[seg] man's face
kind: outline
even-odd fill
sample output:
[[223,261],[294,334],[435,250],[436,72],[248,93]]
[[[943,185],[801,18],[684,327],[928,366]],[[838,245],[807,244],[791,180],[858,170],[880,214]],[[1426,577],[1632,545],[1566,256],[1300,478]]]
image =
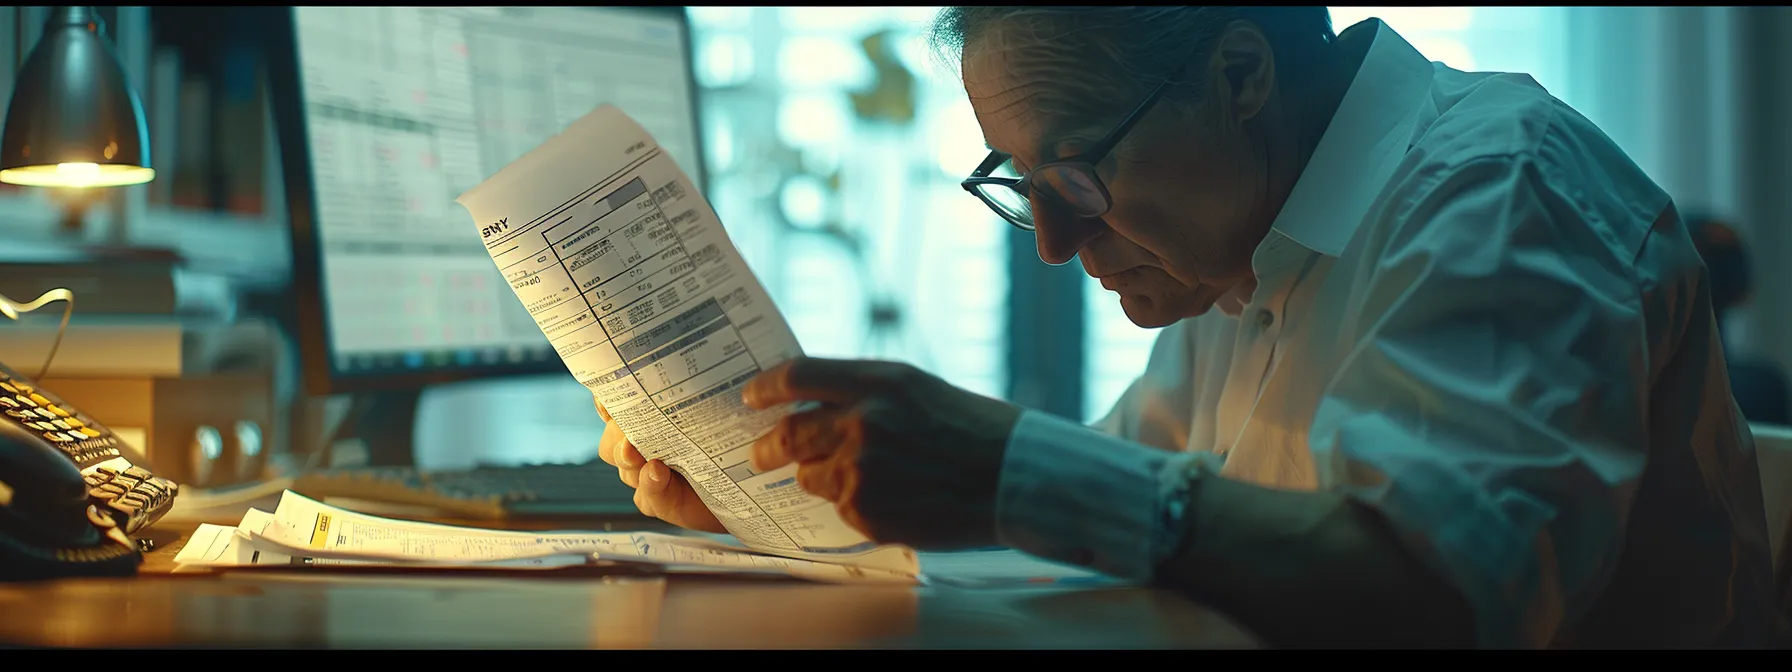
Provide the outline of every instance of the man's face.
[[[1227,292],[1253,282],[1251,255],[1268,230],[1266,174],[1262,153],[1246,132],[1222,73],[1214,72],[1220,81],[1192,116],[1185,107],[1157,104],[1096,170],[1112,197],[1112,208],[1098,219],[1077,218],[1034,193],[1032,203],[1040,258],[1055,265],[1078,257],[1087,273],[1117,295],[1129,319],[1142,327],[1158,327],[1207,312]],[[1013,156],[1014,170],[1023,173],[1047,161],[1073,156],[1100,142],[1139,100],[1114,100],[1113,121],[1097,128],[1053,129],[1027,102],[1041,88],[1059,86],[1047,74],[1011,61],[1003,49],[968,49],[963,64],[964,84],[988,144]]]

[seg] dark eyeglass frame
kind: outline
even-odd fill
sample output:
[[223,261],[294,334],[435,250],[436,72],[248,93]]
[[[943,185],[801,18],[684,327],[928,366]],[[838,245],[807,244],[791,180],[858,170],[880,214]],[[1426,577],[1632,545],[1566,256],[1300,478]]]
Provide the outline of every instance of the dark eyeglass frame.
[[[1010,188],[1029,201],[1032,188],[1032,176],[1047,168],[1067,168],[1083,173],[1097,187],[1103,202],[1100,211],[1089,215],[1075,214],[1079,217],[1092,218],[1104,216],[1112,206],[1112,197],[1095,168],[1146,114],[1170,87],[1174,80],[1165,80],[1152,90],[1117,127],[1093,147],[1077,155],[1044,163],[1017,177],[1000,177],[991,175],[995,169],[1011,159],[1010,155],[994,149],[960,186],[983,202],[1006,221],[1025,231],[1035,231],[1035,225],[1030,221],[1018,221],[982,192],[980,187],[995,186]],[[1069,210],[1073,209],[1055,189],[1045,188],[1040,192],[1057,206]]]

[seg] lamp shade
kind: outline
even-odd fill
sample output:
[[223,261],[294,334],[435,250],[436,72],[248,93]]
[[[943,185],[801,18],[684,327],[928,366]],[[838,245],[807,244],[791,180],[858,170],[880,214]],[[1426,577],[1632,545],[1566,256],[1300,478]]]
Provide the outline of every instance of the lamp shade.
[[90,7],[58,7],[54,7],[41,37],[18,72],[0,140],[0,182],[32,186],[69,187],[120,186],[147,182],[154,178],[143,108],[105,34],[100,16]]

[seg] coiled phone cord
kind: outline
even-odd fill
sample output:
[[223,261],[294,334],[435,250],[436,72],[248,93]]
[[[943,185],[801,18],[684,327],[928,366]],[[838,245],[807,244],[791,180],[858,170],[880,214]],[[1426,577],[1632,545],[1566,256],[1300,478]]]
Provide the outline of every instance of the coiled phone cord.
[[23,531],[18,521],[0,510],[0,582],[66,577],[131,576],[136,574],[143,559],[143,552],[134,545],[119,544],[102,534],[99,545],[75,547],[38,546],[17,535]]

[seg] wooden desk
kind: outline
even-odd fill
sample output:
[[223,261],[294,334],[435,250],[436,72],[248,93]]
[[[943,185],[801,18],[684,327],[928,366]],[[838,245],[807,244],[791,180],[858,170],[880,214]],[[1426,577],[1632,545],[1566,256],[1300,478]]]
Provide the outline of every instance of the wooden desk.
[[1172,594],[1146,589],[963,589],[939,586],[833,586],[791,581],[577,574],[417,574],[256,570],[198,574],[169,574],[174,556],[195,523],[151,531],[159,547],[148,555],[142,577],[120,580],[77,580],[0,586],[0,644],[69,647],[504,648],[1252,648],[1257,640],[1221,615]]

